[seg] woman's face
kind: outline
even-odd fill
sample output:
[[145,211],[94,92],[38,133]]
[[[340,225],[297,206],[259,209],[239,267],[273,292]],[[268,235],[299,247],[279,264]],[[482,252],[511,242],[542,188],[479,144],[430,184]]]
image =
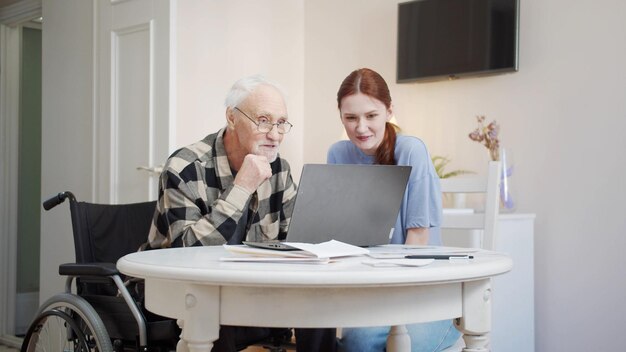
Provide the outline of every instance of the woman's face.
[[374,155],[378,146],[380,145],[384,137],[385,129],[385,125],[391,118],[392,114],[391,109],[387,109],[383,103],[377,99],[361,93],[357,93],[343,98],[340,105],[340,116],[346,132],[351,142],[355,144],[361,151],[368,155]]

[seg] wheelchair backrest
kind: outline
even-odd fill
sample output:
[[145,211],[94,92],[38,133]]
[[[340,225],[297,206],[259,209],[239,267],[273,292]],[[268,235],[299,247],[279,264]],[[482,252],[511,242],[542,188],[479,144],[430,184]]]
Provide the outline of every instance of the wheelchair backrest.
[[76,260],[77,263],[98,262],[105,262],[116,263],[119,258],[129,253],[137,251],[140,245],[147,241],[149,231],[156,205],[156,201],[138,203],[113,205],[109,204],[98,204],[74,201],[70,203]]

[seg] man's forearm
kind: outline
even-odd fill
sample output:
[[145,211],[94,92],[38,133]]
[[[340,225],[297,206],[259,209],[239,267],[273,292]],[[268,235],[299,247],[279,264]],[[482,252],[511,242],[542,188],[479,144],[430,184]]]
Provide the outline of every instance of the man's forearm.
[[232,186],[221,194],[219,198],[206,207],[206,210],[201,210],[197,203],[205,201],[201,199],[192,200],[179,189],[171,190],[162,196],[170,200],[163,202],[170,206],[164,210],[167,214],[170,245],[175,246],[189,246],[198,245],[197,241],[202,245],[220,245],[227,242],[234,232],[250,196],[248,192],[239,186]]

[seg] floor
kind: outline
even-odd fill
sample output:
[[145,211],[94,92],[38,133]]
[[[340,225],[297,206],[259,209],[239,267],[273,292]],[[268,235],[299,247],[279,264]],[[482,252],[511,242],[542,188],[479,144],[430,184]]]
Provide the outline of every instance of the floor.
[[[261,347],[250,346],[241,352],[266,352],[269,350],[264,349]],[[3,345],[0,345],[0,352],[19,352],[19,350],[14,348]]]
[[4,345],[0,345],[0,352],[18,352],[18,349],[12,348]]
[[[269,351],[260,347],[256,347],[252,346],[253,347],[249,347],[242,351],[243,352],[266,352]],[[19,350],[14,348],[9,347],[4,345],[0,345],[0,352],[19,352]]]

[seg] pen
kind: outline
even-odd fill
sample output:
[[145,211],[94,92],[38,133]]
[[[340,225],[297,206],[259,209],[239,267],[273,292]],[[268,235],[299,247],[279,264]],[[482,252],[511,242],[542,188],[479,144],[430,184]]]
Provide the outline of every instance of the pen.
[[475,257],[472,255],[406,255],[405,258],[408,259],[472,259]]

